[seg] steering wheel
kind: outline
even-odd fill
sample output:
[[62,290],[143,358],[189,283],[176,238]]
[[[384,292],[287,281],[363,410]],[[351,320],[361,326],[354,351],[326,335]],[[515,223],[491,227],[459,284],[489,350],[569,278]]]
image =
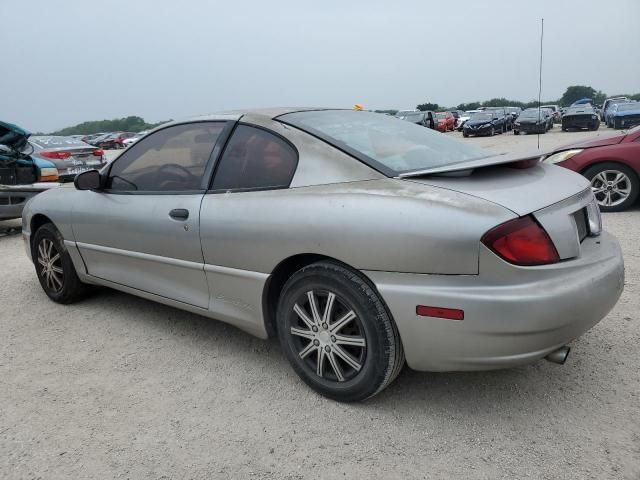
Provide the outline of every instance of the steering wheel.
[[179,180],[185,182],[185,184],[189,185],[198,178],[190,172],[187,168],[181,165],[177,164],[164,164],[157,169],[155,175],[157,179],[165,170],[172,168],[181,171],[186,174],[187,178],[174,172],[174,176],[179,177]]

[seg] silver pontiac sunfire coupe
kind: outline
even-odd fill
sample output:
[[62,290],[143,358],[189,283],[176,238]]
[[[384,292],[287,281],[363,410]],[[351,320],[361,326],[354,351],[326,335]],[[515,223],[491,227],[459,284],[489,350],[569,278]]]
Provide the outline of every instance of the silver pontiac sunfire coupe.
[[206,116],[163,125],[134,144],[103,170],[81,173],[73,184],[43,193],[30,201],[23,214],[23,238],[43,290],[55,302],[70,303],[85,293],[87,284],[103,285],[227,322],[259,337],[278,336],[285,354],[298,375],[316,391],[339,401],[358,401],[376,394],[392,382],[406,362],[412,369],[432,371],[478,370],[511,367],[546,357],[561,364],[569,351],[566,345],[602,319],[616,303],[623,289],[623,261],[617,240],[601,229],[600,215],[588,182],[579,174],[529,158],[491,154],[415,124],[371,112],[323,109],[272,109]]

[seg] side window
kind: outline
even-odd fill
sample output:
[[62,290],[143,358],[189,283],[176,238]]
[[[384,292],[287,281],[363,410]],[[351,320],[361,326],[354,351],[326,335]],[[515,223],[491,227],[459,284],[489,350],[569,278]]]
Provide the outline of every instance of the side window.
[[186,191],[201,190],[204,172],[211,153],[216,142],[225,125],[225,122],[198,122],[169,127],[144,137],[117,159],[110,170],[106,188],[115,191]]
[[293,177],[297,164],[298,158],[297,153],[291,145],[277,136],[265,130],[244,125],[239,125],[229,141],[215,173],[212,190],[262,189],[272,189],[288,187]]

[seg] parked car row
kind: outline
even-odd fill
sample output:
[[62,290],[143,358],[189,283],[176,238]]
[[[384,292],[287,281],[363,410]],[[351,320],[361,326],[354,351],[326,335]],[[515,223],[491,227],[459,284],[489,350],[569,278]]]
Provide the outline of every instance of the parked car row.
[[83,137],[82,140],[91,145],[105,149],[120,149],[125,148],[128,144],[124,141],[136,137],[138,134],[134,132],[107,132],[109,133],[94,134]]

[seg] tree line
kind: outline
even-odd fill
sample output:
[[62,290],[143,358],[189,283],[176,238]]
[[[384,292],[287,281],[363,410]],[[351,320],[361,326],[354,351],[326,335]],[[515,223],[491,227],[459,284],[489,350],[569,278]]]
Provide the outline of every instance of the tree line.
[[[494,98],[489,100],[464,103],[459,104],[453,108],[448,107],[433,103],[428,102],[417,105],[416,109],[422,111],[469,110],[477,109],[481,107],[498,107],[511,106],[524,108],[533,108],[538,106],[538,101],[536,100],[525,102],[503,98]],[[591,98],[595,104],[601,105],[608,96],[604,93],[589,86],[575,85],[567,88],[565,92],[560,99],[540,102],[543,104],[553,104],[565,107],[570,105],[577,100],[584,98]],[[634,94],[618,94],[610,96],[624,96],[640,101],[640,93]]]
[[50,133],[50,135],[59,135],[63,136],[84,134],[85,135],[102,132],[114,132],[118,131],[137,132],[150,129],[167,122],[169,120],[156,123],[148,123],[142,118],[138,116],[129,116],[127,117],[109,120],[88,121]]

